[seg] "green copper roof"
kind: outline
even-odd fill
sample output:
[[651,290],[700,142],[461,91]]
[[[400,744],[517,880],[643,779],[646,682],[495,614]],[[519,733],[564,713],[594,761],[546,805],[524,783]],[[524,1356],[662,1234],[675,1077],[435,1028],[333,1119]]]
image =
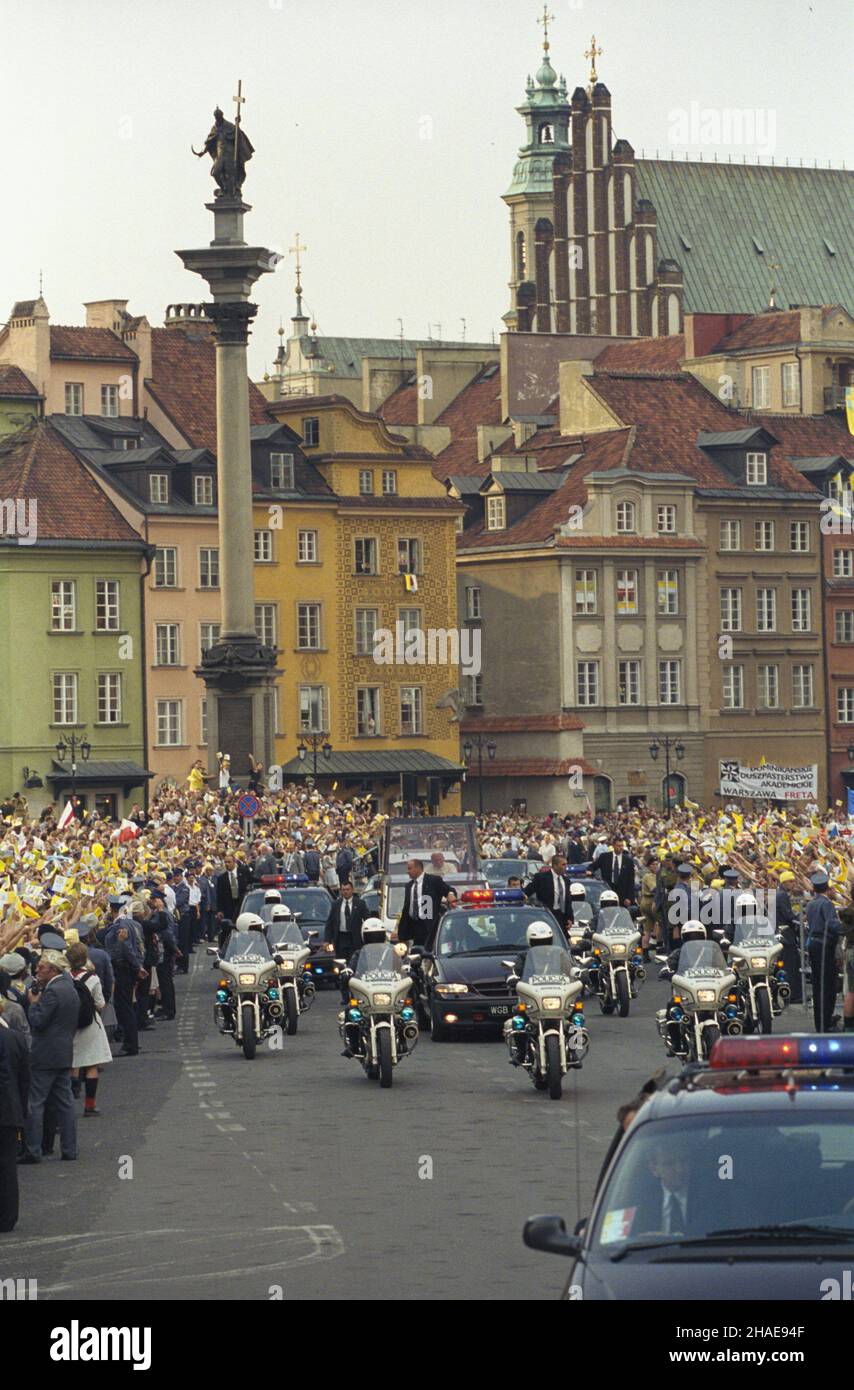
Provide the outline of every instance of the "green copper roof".
[[771,286],[776,285],[779,306],[841,304],[854,310],[854,175],[849,171],[777,166],[653,160],[637,160],[636,197],[650,200],[657,210],[659,258],[677,260],[684,272],[686,311],[691,312],[761,312],[768,305]]
[[[569,117],[570,107],[565,80],[562,75],[559,81],[546,49],[534,83],[529,75],[526,87],[526,101],[517,109],[526,121],[526,144],[520,148],[511,183],[505,194],[505,198],[522,194],[549,194],[552,189],[552,163],[557,154],[568,150]],[[543,123],[551,124],[552,142],[540,142],[539,131]]]
[[311,342],[316,340],[318,354],[314,361],[315,370],[321,375],[332,367],[336,376],[361,378],[362,373],[362,359],[368,357],[413,359],[418,348],[488,348],[494,352],[496,345],[471,342],[454,342],[436,339],[417,340],[327,336],[304,334],[301,340],[303,355],[307,356]]

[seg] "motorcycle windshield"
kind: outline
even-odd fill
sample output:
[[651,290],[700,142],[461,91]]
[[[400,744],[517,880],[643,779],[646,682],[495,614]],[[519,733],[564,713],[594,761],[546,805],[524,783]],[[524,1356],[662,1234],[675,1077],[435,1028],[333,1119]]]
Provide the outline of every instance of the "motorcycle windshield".
[[624,908],[609,908],[600,912],[599,923],[596,929],[599,933],[606,935],[615,935],[632,934],[637,930],[630,913]]
[[773,944],[776,936],[775,930],[768,918],[760,917],[746,919],[735,924],[733,928],[732,945],[737,946],[752,944],[766,946]]
[[573,921],[577,924],[591,923],[594,915],[592,906],[586,902],[577,902],[572,899],[572,905]]
[[302,948],[305,943],[301,930],[295,921],[284,921],[272,922],[268,930],[268,938],[274,947],[297,948]]
[[364,979],[373,976],[400,976],[404,974],[403,959],[390,943],[369,943],[361,948],[355,965],[355,975]]
[[571,956],[559,945],[531,947],[526,954],[521,979],[529,983],[536,979],[556,980],[560,978],[570,979],[573,965]]
[[245,932],[233,931],[230,936],[223,956],[224,960],[230,963],[239,963],[255,965],[260,965],[271,959],[271,952],[266,938],[261,931]]
[[704,975],[727,974],[728,968],[723,953],[717,942],[706,940],[688,942],[681,948],[675,973],[681,976],[693,974]]

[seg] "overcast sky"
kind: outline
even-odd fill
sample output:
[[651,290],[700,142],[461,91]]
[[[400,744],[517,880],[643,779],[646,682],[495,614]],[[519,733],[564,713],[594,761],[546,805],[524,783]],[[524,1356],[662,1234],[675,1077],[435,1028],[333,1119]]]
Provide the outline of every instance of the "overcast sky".
[[[406,336],[460,338],[489,341],[508,305],[508,222],[501,196],[508,185],[524,126],[515,111],[542,50],[535,0],[51,0],[0,0],[0,82],[6,118],[3,253],[0,257],[0,322],[16,299],[36,294],[40,268],[53,322],[82,323],[84,300],[119,296],[159,325],[168,301],[202,299],[202,282],[184,270],[172,251],[211,240],[209,160],[194,160],[189,145],[201,146],[218,102],[231,117],[239,77],[245,86],[244,126],[256,149],[245,184],[248,240],[284,252],[298,229],[307,248],[304,260],[305,305],[325,334],[395,336],[401,317]],[[603,50],[598,71],[613,95],[614,131],[648,153],[700,155],[696,137],[709,108],[756,112],[763,159],[850,162],[852,119],[850,69],[854,24],[850,0],[552,0],[551,57],[571,89],[588,80],[584,52],[594,31]],[[279,320],[293,313],[292,257],[256,287],[260,310],[249,349],[254,373],[272,360]],[[719,145],[719,154],[754,160],[756,148]]]

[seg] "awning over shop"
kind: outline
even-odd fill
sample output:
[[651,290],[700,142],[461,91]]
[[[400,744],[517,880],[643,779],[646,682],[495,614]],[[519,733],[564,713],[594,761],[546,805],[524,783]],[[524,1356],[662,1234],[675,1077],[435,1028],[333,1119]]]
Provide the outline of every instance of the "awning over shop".
[[[392,777],[407,774],[435,776],[457,780],[461,778],[465,768],[429,751],[404,750],[379,750],[372,752],[338,752],[334,750],[328,760],[318,751],[317,760],[317,776],[347,778]],[[281,766],[284,781],[313,774],[313,755],[309,751],[303,763],[297,756]]]
[[78,761],[76,775],[72,778],[71,763],[53,760],[53,770],[48,775],[48,781],[57,789],[69,787],[73,781],[78,788],[91,787],[120,787],[125,794],[132,788],[144,785],[154,774],[132,761]]

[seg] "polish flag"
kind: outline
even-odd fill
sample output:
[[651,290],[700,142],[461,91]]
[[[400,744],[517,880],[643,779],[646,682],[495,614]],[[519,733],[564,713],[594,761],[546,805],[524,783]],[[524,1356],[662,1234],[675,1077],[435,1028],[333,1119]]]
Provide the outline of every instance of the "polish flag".
[[122,819],[118,830],[112,832],[111,839],[120,843],[125,843],[137,838],[140,832],[140,828],[133,822],[127,819]]
[[71,823],[74,818],[73,806],[70,798],[66,803],[61,816],[58,822],[58,829],[62,830]]

